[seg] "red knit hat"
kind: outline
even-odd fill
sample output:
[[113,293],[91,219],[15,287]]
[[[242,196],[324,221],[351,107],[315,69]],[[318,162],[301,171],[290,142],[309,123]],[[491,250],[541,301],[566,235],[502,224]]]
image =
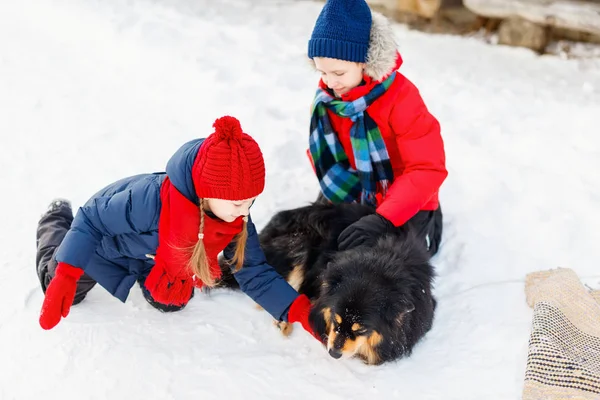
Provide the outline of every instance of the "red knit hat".
[[192,174],[196,192],[199,198],[214,198],[228,200],[244,200],[258,196],[264,190],[265,182],[265,168],[262,153],[257,143],[247,134],[243,132],[239,122],[235,117],[225,116],[216,120],[213,125],[215,132],[206,138],[200,147],[192,170]]

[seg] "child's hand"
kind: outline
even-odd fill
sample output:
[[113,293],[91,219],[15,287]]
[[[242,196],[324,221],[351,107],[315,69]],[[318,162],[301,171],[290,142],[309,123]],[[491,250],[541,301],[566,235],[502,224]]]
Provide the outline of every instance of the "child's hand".
[[51,281],[46,291],[45,296],[40,315],[39,322],[42,328],[48,330],[59,324],[60,320],[68,315],[76,293],[77,282],[83,273],[82,269],[63,263],[59,263],[56,270],[56,275]]
[[[191,276],[177,276],[171,277],[164,268],[161,263],[157,263],[152,269],[145,281],[145,286],[154,300],[162,304],[181,306],[187,304],[191,298],[193,291],[195,282]],[[198,285],[202,282],[198,280]]]
[[292,323],[295,322],[300,322],[303,328],[308,332],[314,337],[321,342],[321,340],[314,332],[309,322],[309,316],[311,309],[311,305],[310,301],[306,295],[300,294],[292,304],[289,311],[288,316],[288,322]]
[[378,214],[371,214],[363,217],[342,231],[338,238],[338,250],[344,250],[358,246],[387,232],[391,232],[396,228],[389,220]]

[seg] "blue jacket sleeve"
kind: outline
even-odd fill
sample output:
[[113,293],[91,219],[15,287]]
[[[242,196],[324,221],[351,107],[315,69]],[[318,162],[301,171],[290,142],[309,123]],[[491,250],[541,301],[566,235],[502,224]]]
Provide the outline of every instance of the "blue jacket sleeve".
[[[288,310],[292,303],[299,296],[298,292],[287,283],[282,276],[273,269],[267,262],[264,254],[260,246],[259,239],[256,229],[250,218],[247,225],[248,235],[245,251],[245,257],[243,267],[233,275],[243,291],[277,320],[287,321]],[[224,249],[224,255],[225,259],[232,259],[234,250],[233,244]]]
[[56,255],[56,260],[84,269],[93,255],[103,237],[111,237],[122,234],[149,232],[152,227],[157,225],[160,208],[159,184],[149,179],[143,179],[121,191],[105,196],[94,197],[78,210],[70,228],[59,248]]

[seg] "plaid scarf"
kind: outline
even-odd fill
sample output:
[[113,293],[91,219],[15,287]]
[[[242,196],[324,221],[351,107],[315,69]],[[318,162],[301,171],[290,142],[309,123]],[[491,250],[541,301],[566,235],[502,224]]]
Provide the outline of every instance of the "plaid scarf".
[[[384,196],[393,177],[393,172],[386,147],[380,131],[375,122],[365,111],[373,102],[386,92],[396,76],[395,72],[381,83],[375,86],[368,94],[351,102],[346,102],[336,99],[327,91],[319,88],[316,94],[313,106],[310,128],[309,148],[322,191],[324,196],[335,204],[356,202],[376,206],[377,183],[381,186]],[[351,118],[353,125],[350,132],[351,142],[356,166],[356,170],[351,167],[347,156],[336,134],[333,130],[327,112],[328,108],[341,117]]]

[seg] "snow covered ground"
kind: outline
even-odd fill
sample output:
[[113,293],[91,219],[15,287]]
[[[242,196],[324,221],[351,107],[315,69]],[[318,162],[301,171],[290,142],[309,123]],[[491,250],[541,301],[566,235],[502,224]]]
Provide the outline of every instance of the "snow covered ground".
[[123,176],[161,170],[172,153],[184,141],[210,133],[213,120],[225,114],[235,115],[262,146],[267,162],[267,189],[252,210],[259,228],[278,210],[303,205],[314,199],[319,189],[305,156],[310,105],[318,78],[305,61],[306,44],[322,3],[266,0],[115,0],[107,3],[97,0],[0,1],[0,168],[4,173],[0,202],[0,399],[195,399],[232,398],[355,399],[518,399],[521,392],[532,312],[525,303],[523,281],[528,272],[560,266],[573,268],[591,287],[600,287],[597,245],[600,241],[600,72],[593,63],[538,56],[525,50],[487,45],[476,39],[428,35],[395,28],[405,63],[401,70],[419,87],[426,102],[442,124],[450,176],[440,192],[445,218],[445,239],[440,254],[433,260],[438,272],[435,293],[439,302],[434,328],[409,359],[377,367],[366,367],[356,360],[335,360],[298,327],[290,339],[282,338],[265,312],[258,312],[243,294],[222,291],[196,296],[183,312],[165,316],[149,307],[136,287],[124,305],[98,287],[53,330],[44,332],[37,323],[43,296],[35,274],[35,226],[52,197],[68,197],[77,207],[99,188]]

